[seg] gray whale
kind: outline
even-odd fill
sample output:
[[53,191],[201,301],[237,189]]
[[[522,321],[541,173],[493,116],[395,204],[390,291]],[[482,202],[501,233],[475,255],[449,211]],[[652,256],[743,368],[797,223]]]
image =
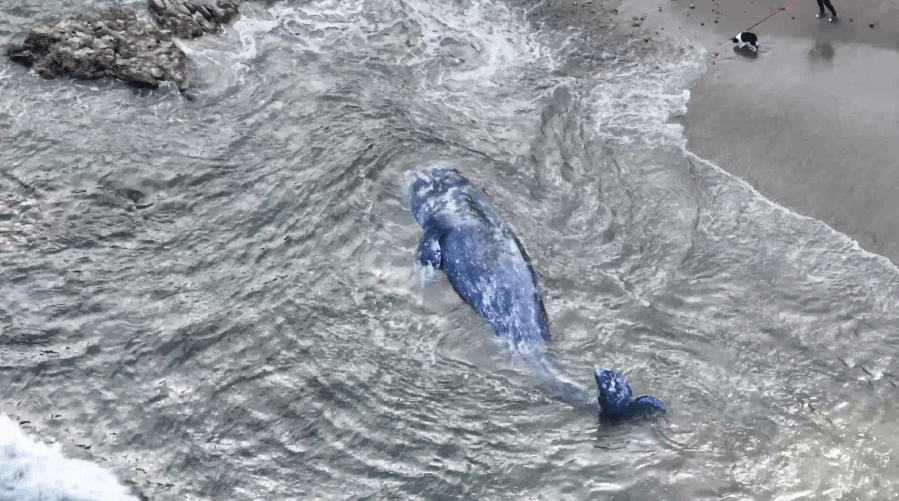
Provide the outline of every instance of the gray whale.
[[597,411],[603,420],[613,422],[665,412],[665,407],[656,399],[647,395],[634,399],[624,375],[594,366],[594,377],[599,391],[597,395],[569,376],[546,352],[550,337],[547,316],[530,261],[519,239],[508,229],[482,195],[457,170],[440,167],[409,171],[406,185],[409,206],[423,233],[416,253],[420,265],[444,272],[455,290],[494,330],[504,341],[516,362],[529,369],[537,379],[538,386],[553,398]]

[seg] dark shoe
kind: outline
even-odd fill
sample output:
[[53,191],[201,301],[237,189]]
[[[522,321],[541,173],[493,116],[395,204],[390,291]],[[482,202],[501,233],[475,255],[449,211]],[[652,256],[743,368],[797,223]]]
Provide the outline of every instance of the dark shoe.
[[827,16],[825,11],[822,11],[817,14],[816,15],[817,18],[823,18],[827,17]]
[[839,18],[839,14],[834,14],[831,18],[830,16],[830,21],[833,22],[837,21]]

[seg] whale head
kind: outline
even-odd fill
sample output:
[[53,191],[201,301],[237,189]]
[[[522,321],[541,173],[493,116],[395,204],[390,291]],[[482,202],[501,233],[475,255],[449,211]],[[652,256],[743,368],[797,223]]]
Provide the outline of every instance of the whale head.
[[433,166],[425,169],[414,169],[406,172],[405,194],[410,208],[416,220],[420,225],[424,226],[433,213],[439,210],[450,201],[450,190],[467,187],[470,183],[455,169],[437,166]]
[[641,396],[635,399],[632,398],[632,392],[623,374],[604,369],[597,366],[594,370],[594,375],[599,391],[598,401],[601,409],[600,416],[603,421],[615,423],[625,421],[637,417],[646,417],[660,413],[667,413],[660,401],[650,396]]

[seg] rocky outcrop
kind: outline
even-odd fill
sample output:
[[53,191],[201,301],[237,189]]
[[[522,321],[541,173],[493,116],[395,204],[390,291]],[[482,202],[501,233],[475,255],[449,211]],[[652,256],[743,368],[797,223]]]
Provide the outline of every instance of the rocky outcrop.
[[182,38],[196,38],[210,32],[217,31],[222,25],[230,22],[239,12],[237,3],[231,2],[218,2],[217,7],[210,4],[201,4],[179,0],[148,0],[148,7],[156,22],[161,26],[172,31],[175,36]]
[[46,78],[65,75],[78,79],[95,79],[105,77],[114,77],[140,87],[157,87],[160,81],[166,80],[171,81],[183,88],[186,84],[186,59],[184,53],[173,41],[170,32],[138,20],[134,9],[112,7],[94,13],[80,14],[73,18],[33,27],[23,44],[13,43],[8,47],[7,56],[12,60],[35,68],[40,75]]
[[49,78],[65,75],[78,79],[117,78],[139,87],[158,87],[160,81],[172,81],[182,89],[187,85],[185,53],[172,41],[172,35],[183,38],[195,38],[216,30],[233,19],[239,13],[238,4],[230,2],[219,2],[217,6],[174,0],[148,0],[149,9],[158,26],[140,21],[131,7],[118,8],[112,7],[94,13],[82,14],[72,18],[34,26],[23,43],[11,43],[6,53],[11,60],[34,68],[42,77]]

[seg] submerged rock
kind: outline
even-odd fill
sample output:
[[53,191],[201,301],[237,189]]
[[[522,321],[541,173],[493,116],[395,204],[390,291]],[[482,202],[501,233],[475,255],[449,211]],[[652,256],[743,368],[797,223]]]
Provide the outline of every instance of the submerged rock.
[[166,80],[174,82],[181,88],[186,86],[186,59],[184,53],[172,40],[171,32],[140,21],[131,7],[118,8],[111,7],[94,13],[80,14],[73,18],[33,27],[23,44],[11,43],[7,50],[7,56],[12,60],[34,68],[42,77],[51,78],[60,75],[66,75],[78,79],[117,78],[139,87],[157,87],[160,81]]
[[148,0],[148,7],[155,20],[159,25],[172,31],[175,36],[182,38],[196,38],[210,32],[217,31],[223,24],[227,24],[239,13],[238,4],[234,2],[225,2],[219,1],[216,6],[209,4],[201,4],[179,0]]

